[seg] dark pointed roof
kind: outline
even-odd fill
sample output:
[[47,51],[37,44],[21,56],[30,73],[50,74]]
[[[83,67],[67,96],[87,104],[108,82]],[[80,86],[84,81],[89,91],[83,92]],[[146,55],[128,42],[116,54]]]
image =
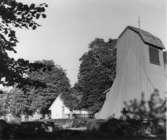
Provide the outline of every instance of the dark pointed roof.
[[134,27],[130,26],[127,26],[125,30],[122,32],[120,36],[122,36],[123,33],[128,29],[129,29],[135,32],[140,36],[144,43],[151,45],[160,49],[165,49],[165,48],[161,40],[157,37],[150,33],[139,28]]

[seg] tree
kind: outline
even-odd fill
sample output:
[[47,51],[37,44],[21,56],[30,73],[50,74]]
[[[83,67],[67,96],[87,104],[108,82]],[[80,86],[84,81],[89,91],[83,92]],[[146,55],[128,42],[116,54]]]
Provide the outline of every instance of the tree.
[[41,17],[45,18],[46,17],[45,12],[45,10],[47,6],[45,3],[37,5],[33,3],[29,5],[24,3],[18,2],[15,0],[1,0],[0,3],[0,69],[0,84],[2,84],[8,86],[14,85],[16,83],[25,83],[26,77],[25,79],[24,75],[33,65],[34,67],[33,63],[32,65],[27,61],[23,60],[25,59],[20,59],[16,60],[8,55],[8,52],[12,52],[16,53],[15,46],[17,45],[18,41],[17,37],[16,36],[16,29],[23,29],[21,28],[30,29],[35,29],[39,26],[40,26],[37,22],[37,20]]
[[28,97],[30,101],[31,109],[33,112],[38,110],[43,114],[49,113],[48,112],[48,110],[50,106],[55,99],[59,94],[69,94],[70,92],[70,85],[69,80],[66,75],[65,71],[59,66],[54,64],[54,62],[49,60],[44,60],[39,63],[41,63],[46,66],[41,68],[36,71],[34,71],[30,72],[28,76],[29,76],[30,79],[40,81],[40,82],[45,84],[47,86],[43,87],[33,88],[33,86],[28,86],[26,93],[27,94],[30,96]]
[[79,107],[87,109],[95,113],[96,112],[101,108],[103,104],[105,99],[105,95],[104,91],[111,87],[115,78],[116,72],[116,50],[114,46],[115,46],[116,40],[111,40],[111,39],[107,42],[106,42],[102,39],[95,39],[89,46],[89,51],[84,54],[80,59],[80,63],[81,61],[78,77],[78,83],[73,87],[77,87],[78,91],[79,92],[83,94],[82,100]]
[[17,88],[14,88],[10,91],[5,93],[4,96],[3,100],[4,102],[3,106],[2,106],[5,113],[2,115],[8,114],[6,113],[11,113],[16,116],[20,117],[21,114],[31,114],[27,112],[29,111],[29,109],[28,98],[27,99],[28,95],[24,94],[25,93],[21,90]]
[[62,98],[64,102],[64,104],[68,107],[70,108],[68,109],[72,110],[70,111],[77,110],[81,109],[79,105],[81,100],[82,95],[78,92],[79,91],[74,88],[71,88],[69,92],[65,92],[62,96]]
[[6,113],[5,106],[4,108],[5,104],[6,92],[0,90],[0,116],[2,116]]
[[26,93],[20,89],[19,89],[15,87],[8,92],[3,92],[3,93],[0,98],[0,106],[1,110],[0,111],[0,115],[2,115],[2,116],[6,114],[10,113],[15,116],[19,117],[23,114],[27,116],[32,114],[33,112],[31,105],[31,100],[30,95]]
[[149,128],[149,131],[151,131],[151,133],[164,132],[166,133],[166,109],[167,111],[166,104],[166,99],[162,98],[160,95],[158,90],[156,89],[155,88],[152,94],[151,94],[149,99],[147,100],[145,99],[145,95],[143,92],[141,95],[141,100],[133,99],[128,102],[125,102],[122,110],[122,114],[121,118],[127,120],[140,120],[143,124],[144,120],[146,124],[144,125],[142,125],[142,129],[144,129],[144,133],[146,132],[145,130]]
[[50,106],[55,99],[59,94],[66,94],[70,93],[70,87],[69,80],[66,75],[65,71],[59,66],[55,65],[53,61],[47,60],[42,60],[44,61],[39,61],[37,62],[46,66],[31,72],[27,75],[30,79],[40,81],[40,82],[45,84],[45,88],[41,86],[37,88],[31,85],[26,85],[26,89],[27,90],[23,91],[17,88],[12,89],[9,93],[4,96],[6,96],[5,105],[6,112],[10,112],[14,115],[19,116],[22,114],[27,115],[31,115],[35,112],[38,111],[42,114],[47,114],[49,110],[48,110]]

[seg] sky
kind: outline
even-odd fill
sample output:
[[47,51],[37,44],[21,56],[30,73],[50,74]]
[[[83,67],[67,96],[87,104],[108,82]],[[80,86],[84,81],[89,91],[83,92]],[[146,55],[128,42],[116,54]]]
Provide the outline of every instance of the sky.
[[167,21],[166,4],[166,0],[20,0],[28,3],[33,2],[35,3],[44,2],[48,3],[49,7],[47,9],[47,18],[39,21],[42,26],[35,31],[29,30],[18,30],[17,35],[19,42],[16,48],[18,54],[14,54],[14,57],[19,58],[24,58],[33,61],[37,60],[50,59],[54,60],[55,64],[59,65],[65,70],[70,81],[72,85],[76,82],[80,64],[79,59],[88,49],[90,42],[97,38],[102,38],[106,40],[106,41],[110,38],[117,38],[124,28],[129,25],[138,27],[138,18],[140,15],[141,28],[152,33],[161,39],[163,43],[167,46],[167,40],[166,42],[167,33],[167,29],[166,25]]

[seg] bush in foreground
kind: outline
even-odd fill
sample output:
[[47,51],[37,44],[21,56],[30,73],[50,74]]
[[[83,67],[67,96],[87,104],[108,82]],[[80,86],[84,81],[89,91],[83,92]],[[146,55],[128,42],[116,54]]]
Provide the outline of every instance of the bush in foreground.
[[151,94],[150,99],[146,101],[144,98],[144,94],[142,94],[141,99],[139,101],[135,99],[130,101],[129,103],[125,103],[125,105],[122,111],[122,115],[119,119],[111,118],[106,121],[95,120],[91,122],[88,125],[88,130],[95,131],[100,135],[111,136],[155,136],[162,135],[166,134],[166,99],[162,99],[159,94],[158,90],[155,89],[153,93]]

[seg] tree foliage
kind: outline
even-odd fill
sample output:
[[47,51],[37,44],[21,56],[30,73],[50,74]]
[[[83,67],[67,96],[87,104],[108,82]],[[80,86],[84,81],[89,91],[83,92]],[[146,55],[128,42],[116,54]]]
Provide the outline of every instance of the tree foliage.
[[83,55],[80,59],[81,64],[80,65],[79,73],[78,78],[78,83],[73,87],[79,90],[77,91],[81,93],[82,93],[82,100],[79,107],[87,109],[93,112],[95,112],[99,110],[103,104],[105,97],[104,91],[111,87],[113,82],[115,78],[116,72],[115,67],[116,69],[116,50],[114,46],[115,46],[116,40],[114,40],[110,39],[107,43],[102,39],[96,39],[90,43],[89,47],[89,51],[84,54]]
[[6,103],[9,109],[8,110],[15,115],[19,116],[21,114],[31,115],[32,114],[37,111],[38,111],[42,114],[46,114],[50,110],[48,110],[50,106],[55,99],[59,94],[65,93],[69,93],[70,89],[69,79],[68,79],[64,70],[59,66],[55,65],[53,61],[48,60],[44,60],[42,61],[38,61],[38,63],[41,63],[46,66],[41,68],[36,70],[36,71],[29,72],[28,77],[33,80],[36,80],[46,85],[45,86],[45,87],[40,86],[37,88],[32,85],[26,85],[26,90],[24,91],[20,91],[22,90],[15,89],[10,92],[9,93],[10,97],[7,98]]
[[42,63],[47,66],[39,70],[40,71],[32,72],[30,74],[30,79],[41,81],[41,82],[46,83],[46,87],[44,88],[40,87],[36,89],[33,92],[32,97],[33,95],[32,104],[35,109],[37,109],[38,108],[42,114],[43,114],[47,113],[48,109],[49,108],[51,104],[58,95],[63,93],[63,94],[67,93],[68,95],[70,92],[70,85],[69,80],[66,75],[65,71],[59,66],[55,65],[53,61],[49,61],[43,60]]
[[144,95],[144,93],[142,93],[141,98],[141,100],[139,100],[135,99],[130,101],[131,102],[126,102],[124,103],[124,107],[122,111],[122,117],[126,117],[124,118],[129,119],[148,120],[165,120],[166,118],[166,99],[162,99],[164,98],[160,97],[159,92],[156,88],[153,93],[150,95],[150,99],[146,101]]
[[62,98],[64,102],[64,103],[71,111],[76,110],[77,110],[81,109],[79,105],[81,100],[82,95],[79,93],[79,91],[74,88],[71,88],[69,92],[65,92],[62,96]]
[[47,6],[45,3],[37,5],[33,3],[29,5],[24,3],[18,2],[15,0],[0,0],[0,69],[0,84],[2,84],[8,86],[13,85],[16,83],[21,83],[25,82],[25,79],[24,74],[30,69],[30,65],[33,66],[29,62],[22,59],[15,60],[15,59],[9,56],[8,52],[12,52],[16,53],[16,49],[15,48],[18,42],[18,40],[16,36],[16,29],[23,29],[21,28],[30,29],[35,29],[39,26],[40,26],[37,22],[37,20],[41,17],[45,18],[46,17],[45,12],[45,10]]
[[17,88],[13,88],[12,90],[8,92],[4,92],[4,94],[2,95],[0,104],[1,108],[1,115],[6,115],[4,114],[12,113],[14,115],[19,116],[21,114],[28,114],[29,107],[27,95],[21,90]]
[[5,107],[5,101],[6,93],[4,91],[0,91],[0,116],[4,115],[6,112],[4,105]]
[[125,102],[124,107],[122,111],[122,115],[121,118],[125,120],[138,120],[144,123],[144,124],[139,128],[143,130],[143,133],[147,133],[145,132],[156,134],[165,133],[166,135],[166,109],[167,111],[166,104],[166,99],[162,98],[160,95],[158,90],[156,89],[155,89],[148,100],[145,100],[144,93],[142,93],[141,98],[141,100],[134,99],[128,102]]

